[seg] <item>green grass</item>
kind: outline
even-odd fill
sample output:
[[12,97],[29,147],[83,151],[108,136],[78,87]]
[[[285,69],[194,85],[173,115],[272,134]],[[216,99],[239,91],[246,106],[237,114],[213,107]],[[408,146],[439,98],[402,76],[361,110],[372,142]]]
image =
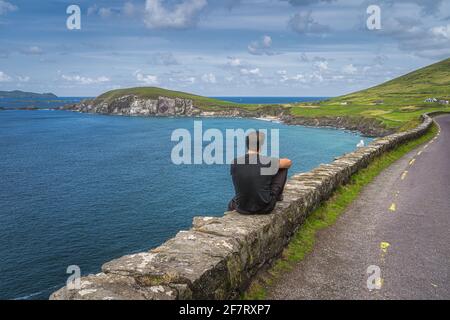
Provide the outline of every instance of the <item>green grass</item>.
[[450,100],[450,58],[418,70],[371,88],[331,99],[318,103],[311,108],[311,104],[297,104],[291,111],[295,116],[310,117],[335,116],[360,117],[366,117],[378,119],[385,127],[400,130],[404,130],[415,126],[419,121],[420,115],[426,112],[441,110],[449,111],[450,107],[434,103],[428,103],[424,102],[426,98],[435,98],[445,100]]
[[269,270],[256,278],[242,298],[248,300],[257,300],[266,299],[268,290],[270,287],[282,274],[291,270],[295,264],[304,259],[307,254],[312,251],[314,246],[316,233],[320,230],[328,227],[334,224],[337,219],[356,198],[360,193],[363,187],[369,183],[386,168],[406,154],[420,145],[430,140],[437,134],[438,130],[437,126],[433,125],[427,133],[421,137],[412,141],[408,142],[389,152],[384,154],[377,158],[366,168],[353,175],[349,183],[338,188],[332,197],[313,212],[308,217],[294,236],[289,244],[282,254],[281,258],[277,260]]
[[424,103],[425,98],[436,98],[450,101],[450,58],[418,70],[371,88],[346,95],[318,102],[278,105],[250,104],[239,104],[177,91],[173,91],[155,87],[142,87],[114,90],[101,95],[95,100],[107,102],[122,96],[132,94],[145,98],[153,99],[163,96],[171,98],[180,98],[191,99],[196,107],[206,111],[219,111],[228,108],[235,108],[248,111],[262,111],[266,114],[274,114],[282,110],[296,117],[347,117],[358,121],[362,118],[376,119],[381,126],[396,131],[403,131],[413,127],[418,124],[423,113],[441,110],[450,112],[450,106],[446,106],[435,103]]
[[237,105],[241,108],[246,108],[251,110],[259,108],[262,105],[252,104],[238,104],[217,99],[206,97],[178,91],[174,91],[156,87],[136,87],[132,88],[113,90],[105,93],[96,98],[96,101],[107,102],[126,95],[136,95],[142,98],[153,99],[157,99],[158,97],[179,98],[192,100],[195,106],[212,111],[228,107],[236,107]]

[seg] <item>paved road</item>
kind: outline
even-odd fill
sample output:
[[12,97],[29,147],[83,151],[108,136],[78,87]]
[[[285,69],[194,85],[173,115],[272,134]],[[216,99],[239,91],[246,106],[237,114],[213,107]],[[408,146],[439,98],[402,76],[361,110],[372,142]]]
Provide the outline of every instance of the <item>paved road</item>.
[[[358,199],[346,211],[333,226],[318,233],[314,250],[289,273],[285,274],[269,292],[269,299],[450,299],[450,115],[436,118],[441,128],[440,134],[434,141],[411,152],[387,169],[365,188]],[[381,273],[381,281],[369,281],[373,284],[382,283],[381,289],[368,290],[367,283],[369,276],[367,270],[370,265],[378,266]]]

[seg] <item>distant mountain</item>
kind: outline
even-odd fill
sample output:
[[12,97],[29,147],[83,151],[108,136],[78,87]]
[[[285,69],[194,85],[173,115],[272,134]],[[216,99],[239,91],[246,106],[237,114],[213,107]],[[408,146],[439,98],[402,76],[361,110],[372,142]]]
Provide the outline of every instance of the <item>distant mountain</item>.
[[0,91],[0,98],[14,98],[19,99],[38,98],[51,99],[58,98],[55,94],[51,93],[41,93],[43,94],[29,92],[25,92],[17,90],[13,91]]
[[199,107],[205,107],[209,108],[214,107],[219,107],[234,106],[237,104],[220,100],[178,91],[169,90],[157,87],[137,87],[135,88],[119,89],[110,91],[105,93],[101,95],[95,99],[95,103],[100,103],[104,102],[109,103],[116,99],[121,98],[132,95],[144,99],[157,99],[160,97],[175,98],[192,100],[193,104]]
[[335,98],[329,100],[330,103],[340,102],[345,103],[345,102],[357,105],[383,104],[397,106],[402,105],[428,105],[423,102],[427,99],[444,99],[448,100],[450,96],[450,58],[449,58],[399,77],[374,87],[346,95]]
[[370,88],[326,100],[316,104],[308,103],[299,104],[290,110],[293,115],[299,117],[311,117],[315,118],[326,117],[342,117],[358,119],[376,119],[386,128],[390,130],[408,130],[418,125],[421,121],[421,115],[427,112],[440,111],[450,112],[450,66],[450,58],[441,61],[417,70]]
[[280,104],[247,104],[235,103],[178,91],[174,91],[156,87],[143,87],[119,89],[107,92],[94,99],[88,99],[78,103],[65,106],[62,109],[80,112],[123,115],[144,116],[201,116],[232,117],[262,117],[280,119],[285,123],[312,126],[331,126],[359,131],[369,136],[383,136],[399,130],[405,130],[415,127],[420,123],[422,114],[434,111],[450,111],[450,58],[439,62],[386,82],[377,86],[342,96],[315,102]]

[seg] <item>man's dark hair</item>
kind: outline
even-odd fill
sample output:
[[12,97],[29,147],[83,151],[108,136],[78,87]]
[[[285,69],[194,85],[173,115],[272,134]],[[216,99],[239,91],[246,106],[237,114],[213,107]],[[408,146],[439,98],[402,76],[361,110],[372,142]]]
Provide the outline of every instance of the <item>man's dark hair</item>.
[[265,141],[265,135],[264,133],[257,130],[257,131],[249,133],[246,138],[246,144],[247,150],[251,150],[259,152],[261,148]]

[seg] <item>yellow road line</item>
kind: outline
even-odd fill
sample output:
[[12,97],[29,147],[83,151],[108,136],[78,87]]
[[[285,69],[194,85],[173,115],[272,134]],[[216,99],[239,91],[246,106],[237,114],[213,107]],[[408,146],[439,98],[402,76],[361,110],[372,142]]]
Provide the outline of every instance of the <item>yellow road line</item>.
[[423,150],[422,150],[418,152],[417,155],[420,156],[422,154]]
[[385,257],[387,254],[388,249],[390,246],[391,245],[387,242],[381,242],[380,245],[381,252],[380,253],[380,259],[382,264],[386,263],[385,262]]
[[406,170],[402,173],[401,178],[401,180],[404,180],[406,177],[408,173],[408,171]]
[[394,203],[392,203],[390,207],[389,206],[389,210],[392,212],[395,212],[396,210],[396,204]]
[[381,242],[380,244],[380,248],[382,252],[383,253],[387,253],[387,251],[390,246],[391,245],[387,242]]
[[410,167],[411,166],[415,163],[416,159],[414,157],[409,163]]
[[378,277],[375,281],[375,285],[379,288],[381,289],[384,283],[384,279],[380,277],[379,279]]

